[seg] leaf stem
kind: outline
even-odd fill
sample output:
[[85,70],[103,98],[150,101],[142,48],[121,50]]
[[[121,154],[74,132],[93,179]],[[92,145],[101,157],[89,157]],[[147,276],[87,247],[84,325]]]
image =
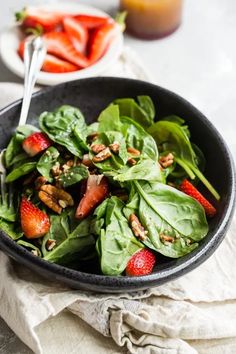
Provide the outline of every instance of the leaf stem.
[[191,166],[189,166],[184,162],[183,161],[183,160],[175,156],[175,159],[176,163],[180,165],[186,172],[192,180],[195,179],[195,175],[192,171],[190,167]]
[[191,166],[192,169],[195,174],[201,181],[211,193],[214,196],[216,200],[220,200],[220,196],[219,194],[216,190],[212,185],[201,172],[201,171],[193,166]]

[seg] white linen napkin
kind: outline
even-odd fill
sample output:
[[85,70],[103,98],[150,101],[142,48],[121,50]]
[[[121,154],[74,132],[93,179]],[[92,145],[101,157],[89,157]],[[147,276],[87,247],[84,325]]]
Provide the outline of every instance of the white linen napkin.
[[[225,239],[213,256],[197,269],[178,279],[162,286],[144,291],[114,295],[99,294],[69,289],[63,285],[46,280],[23,266],[13,261],[0,251],[0,314],[14,332],[36,353],[54,354],[81,353],[111,354],[124,352],[148,354],[223,354],[232,354],[236,352],[236,217]],[[114,71],[106,74],[144,79],[149,79],[141,64],[137,62],[135,55],[130,50],[126,49]],[[15,84],[4,83],[0,85],[1,92],[0,106],[3,106],[22,95],[22,86]]]

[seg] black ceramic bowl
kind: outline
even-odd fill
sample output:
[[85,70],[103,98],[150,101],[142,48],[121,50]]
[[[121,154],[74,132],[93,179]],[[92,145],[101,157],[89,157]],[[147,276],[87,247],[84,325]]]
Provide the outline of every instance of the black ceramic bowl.
[[[110,78],[91,78],[58,85],[34,94],[29,115],[28,123],[37,124],[37,118],[41,112],[46,110],[50,111],[63,104],[75,105],[81,109],[89,123],[93,122],[97,117],[100,111],[116,98],[121,97],[135,97],[139,95],[150,95],[156,105],[157,114],[160,118],[169,114],[175,114],[184,118],[189,126],[192,136],[192,141],[199,145],[204,153],[207,163],[205,174],[220,193],[221,199],[217,206],[218,212],[214,219],[210,220],[210,230],[206,238],[201,242],[199,247],[190,254],[179,259],[160,259],[154,271],[151,275],[139,277],[114,277],[95,274],[93,265],[86,264],[86,271],[72,269],[50,263],[36,257],[13,241],[1,231],[0,238],[0,248],[17,261],[46,277],[63,282],[74,288],[103,292],[115,292],[134,291],[160,285],[176,278],[194,269],[208,258],[216,249],[223,239],[232,217],[235,194],[235,179],[232,159],[224,141],[212,124],[195,108],[181,97],[163,88],[144,82],[130,79]],[[5,148],[18,122],[21,105],[21,99],[0,111],[0,147]]]

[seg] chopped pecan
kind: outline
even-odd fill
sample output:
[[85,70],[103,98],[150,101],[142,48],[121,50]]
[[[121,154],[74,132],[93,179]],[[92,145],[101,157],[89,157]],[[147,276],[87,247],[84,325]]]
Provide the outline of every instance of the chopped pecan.
[[85,154],[84,156],[83,154],[83,158],[81,163],[86,166],[89,167],[93,166],[92,160],[89,158],[89,154]]
[[40,190],[42,186],[46,184],[48,180],[47,179],[47,178],[43,176],[40,176],[36,178],[35,182],[35,186],[36,190]]
[[133,158],[129,158],[127,162],[128,162],[129,165],[133,166],[137,164],[137,161],[134,159]]
[[159,162],[163,168],[166,168],[172,165],[174,161],[174,155],[171,153],[169,153],[169,154],[165,156],[161,156],[159,159]]
[[147,238],[148,230],[147,232],[141,224],[138,218],[135,214],[131,214],[129,218],[130,225],[133,232],[136,237],[143,241],[144,240]]
[[66,163],[62,165],[62,171],[64,172],[68,171],[72,166],[73,168],[74,162],[72,159],[69,159]]
[[95,163],[104,161],[112,156],[110,149],[108,147],[106,148],[99,153],[93,157],[92,161],[95,162]]
[[49,252],[50,251],[56,246],[56,240],[52,239],[48,239],[46,243],[46,248]]
[[54,211],[59,214],[63,211],[61,210],[65,208],[68,206],[73,206],[74,204],[73,197],[72,199],[71,195],[64,190],[49,184],[42,186],[40,191],[39,193],[39,197],[41,201]]
[[99,135],[99,133],[95,132],[92,133],[88,135],[88,139],[89,141],[93,141],[97,139]]
[[110,150],[115,154],[118,154],[119,152],[120,147],[120,143],[115,141],[115,142],[109,145]]
[[167,235],[163,234],[160,234],[160,238],[162,241],[167,242],[174,243],[175,242],[175,238],[172,236]]
[[56,177],[60,175],[62,173],[59,162],[55,162],[57,163],[52,167],[51,171],[53,176]]
[[30,251],[32,252],[31,253],[35,256],[39,256],[39,251],[34,249]]
[[93,151],[96,155],[97,154],[104,150],[105,148],[106,150],[106,146],[103,144],[92,144],[91,147],[92,153]]
[[135,156],[140,156],[141,152],[139,150],[132,147],[128,147],[127,149],[128,153],[129,153]]

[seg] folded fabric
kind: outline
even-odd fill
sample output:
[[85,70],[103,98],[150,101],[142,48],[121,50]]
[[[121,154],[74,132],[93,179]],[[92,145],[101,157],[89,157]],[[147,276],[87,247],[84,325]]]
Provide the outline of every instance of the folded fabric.
[[[99,294],[76,290],[72,290],[62,285],[45,279],[12,260],[0,251],[0,314],[14,332],[36,353],[64,354],[71,353],[124,353],[159,354],[231,354],[236,353],[236,248],[236,217],[225,239],[215,254],[197,269],[178,279],[156,288],[132,293],[114,294]],[[148,79],[147,75],[141,65],[136,61],[135,55],[127,48],[113,72],[105,74],[112,75],[125,76]],[[2,95],[0,102],[0,107],[12,100],[15,91],[14,99],[22,95],[22,86],[10,84],[0,84]]]

